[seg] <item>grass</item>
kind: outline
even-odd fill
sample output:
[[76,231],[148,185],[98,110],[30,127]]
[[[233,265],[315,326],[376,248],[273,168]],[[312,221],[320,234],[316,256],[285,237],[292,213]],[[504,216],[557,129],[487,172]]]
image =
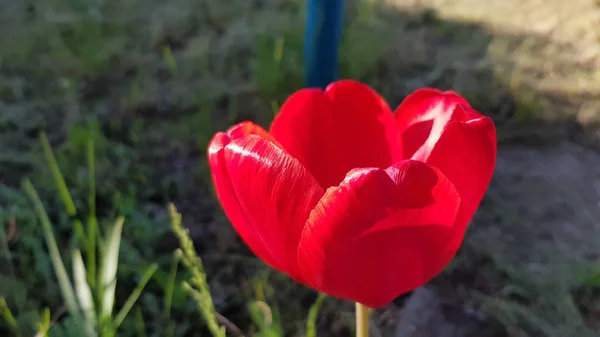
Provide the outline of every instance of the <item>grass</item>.
[[[204,152],[212,134],[246,118],[267,126],[288,94],[302,86],[302,46],[303,0],[227,1],[148,1],[102,2],[71,0],[11,4],[12,15],[1,20],[0,96],[0,223],[7,224],[0,243],[0,334],[63,336],[76,333],[78,325],[106,336],[118,330],[118,336],[196,336],[210,332],[265,336],[351,336],[353,305],[320,296],[267,269],[237,239],[214,198]],[[470,16],[469,8],[446,7],[421,8],[409,2],[399,10],[385,1],[349,1],[347,23],[341,54],[342,76],[363,80],[376,88],[394,105],[416,87],[431,86],[459,90],[477,108],[490,114],[498,122],[502,142],[554,141],[568,135],[565,124],[581,119],[580,112],[594,110],[594,85],[585,67],[571,60],[571,45],[558,45],[542,36],[507,33],[455,18],[457,12]],[[479,257],[487,252],[477,252],[477,259],[464,253],[434,286],[443,289],[453,279],[452,297],[462,289],[479,294],[477,301],[487,307],[486,312],[502,323],[498,333],[540,331],[550,336],[553,317],[554,308],[576,309],[576,318],[597,328],[598,298],[597,265],[586,267],[581,280],[569,285],[565,302],[547,306],[536,300],[548,294],[524,281],[498,260],[480,270]],[[570,74],[555,80],[534,80],[547,70],[536,67],[534,50],[541,49],[555,71]],[[474,286],[470,276],[481,275],[502,285]],[[181,221],[189,230],[171,232],[173,218]],[[574,92],[576,78],[587,85],[585,92]],[[176,254],[180,239],[194,241],[194,252],[188,243]],[[594,117],[586,116],[587,125],[593,125]],[[166,207],[173,201],[179,211]],[[578,109],[577,100],[589,103]],[[203,265],[198,264],[196,253],[203,258]],[[507,287],[521,292],[501,291]],[[213,300],[207,301],[208,288]]]
[[[115,302],[119,256],[124,219],[121,215],[106,232],[106,238],[99,232],[95,209],[95,161],[92,141],[88,146],[89,199],[90,211],[85,230],[77,216],[77,211],[46,137],[43,133],[41,138],[47,160],[55,180],[59,195],[63,202],[68,215],[73,218],[74,238],[84,249],[88,263],[86,269],[80,250],[75,248],[72,253],[72,264],[73,280],[70,280],[53,231],[51,222],[37,192],[29,180],[24,180],[23,188],[31,201],[42,225],[45,240],[62,297],[66,305],[70,320],[68,325],[62,325],[68,334],[76,333],[90,337],[97,336],[111,337],[116,335],[118,329],[139,297],[141,292],[156,270],[158,266],[153,263],[144,273],[139,283],[129,296],[116,316],[112,316]],[[18,325],[10,324],[17,334],[22,335]],[[95,265],[98,257],[99,264]]]

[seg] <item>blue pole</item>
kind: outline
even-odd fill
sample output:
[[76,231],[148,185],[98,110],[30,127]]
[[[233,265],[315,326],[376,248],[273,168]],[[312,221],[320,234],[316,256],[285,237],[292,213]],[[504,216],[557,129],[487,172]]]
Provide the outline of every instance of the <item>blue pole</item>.
[[307,4],[306,23],[304,41],[305,75],[305,80],[308,87],[324,89],[328,84],[338,79],[338,71],[339,63],[338,56],[343,27],[345,0],[306,0]]

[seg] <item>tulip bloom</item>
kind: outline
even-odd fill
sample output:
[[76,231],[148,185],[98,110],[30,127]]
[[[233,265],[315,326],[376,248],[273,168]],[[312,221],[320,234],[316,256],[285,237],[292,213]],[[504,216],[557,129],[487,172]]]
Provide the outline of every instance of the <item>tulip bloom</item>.
[[344,80],[333,83],[324,91],[317,89],[303,89],[289,97],[268,131],[250,122],[237,124],[224,133],[216,133],[209,146],[208,157],[216,192],[226,214],[239,234],[255,254],[270,266],[287,274],[297,281],[333,296],[358,302],[373,308],[385,306],[395,298],[424,284],[441,271],[455,255],[463,239],[466,228],[483,197],[493,173],[496,157],[496,136],[494,122],[471,108],[467,101],[454,92],[420,88],[405,99],[394,113],[380,96],[370,88],[356,81]]

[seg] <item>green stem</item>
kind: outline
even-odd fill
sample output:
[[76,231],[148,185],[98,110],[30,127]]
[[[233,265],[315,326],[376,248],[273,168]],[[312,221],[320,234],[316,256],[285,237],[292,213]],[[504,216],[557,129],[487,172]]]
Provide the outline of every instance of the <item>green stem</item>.
[[360,303],[356,302],[356,337],[369,337],[369,308]]
[[89,208],[89,214],[87,226],[88,239],[88,246],[86,252],[87,253],[88,269],[87,281],[91,288],[95,290],[96,282],[96,270],[97,266],[96,261],[97,247],[96,249],[97,237],[97,229],[98,225],[96,215],[96,203],[95,166],[95,161],[94,146],[92,141],[89,141],[87,149],[89,182],[89,194],[88,198]]
[[318,293],[317,298],[311,307],[309,311],[307,322],[307,328],[306,337],[316,337],[316,326],[317,316],[321,308],[326,297],[325,293]]

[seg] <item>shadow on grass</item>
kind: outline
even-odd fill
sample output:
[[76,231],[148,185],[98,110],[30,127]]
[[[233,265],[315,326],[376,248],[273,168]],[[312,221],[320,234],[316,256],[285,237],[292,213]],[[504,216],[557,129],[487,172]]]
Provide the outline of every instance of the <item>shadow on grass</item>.
[[[39,185],[48,187],[47,176],[38,166],[37,132],[46,129],[57,148],[70,185],[82,190],[75,192],[83,201],[85,180],[77,174],[83,146],[90,137],[98,144],[98,186],[99,212],[110,212],[115,191],[126,189],[130,208],[135,207],[148,218],[158,218],[165,201],[175,200],[206,262],[219,311],[247,329],[246,298],[239,293],[252,293],[248,280],[256,277],[256,265],[248,262],[251,255],[228,224],[210,190],[204,151],[212,134],[237,121],[250,119],[267,126],[279,104],[293,91],[301,87],[303,2],[294,0],[232,1],[135,1],[97,5],[55,0],[45,3],[13,5],[14,15],[0,20],[0,145],[0,175],[7,186],[16,186],[24,173],[36,175]],[[496,32],[480,24],[443,20],[435,10],[417,7],[404,12],[387,4],[349,0],[344,44],[341,51],[342,76],[361,80],[375,87],[395,107],[413,90],[426,86],[455,90],[464,95],[478,110],[493,117],[498,124],[500,143],[549,145],[573,138],[594,145],[598,103],[592,86],[579,90],[577,83],[589,83],[597,69],[571,57],[577,53],[574,45],[560,44],[541,36],[523,36]],[[474,299],[456,294],[460,290],[496,294],[503,288],[506,276],[485,256],[469,259],[435,282],[451,300],[445,307],[466,313],[456,319],[465,336],[506,336],[506,330],[493,319],[470,318],[464,304]],[[271,278],[287,330],[300,329],[313,293],[278,277]],[[353,307],[330,301],[319,324],[321,336],[350,336],[352,320],[347,317]],[[162,239],[137,244],[159,249],[138,254],[149,261],[174,249],[174,240]],[[199,324],[186,322],[191,315],[173,316],[189,337]],[[493,277],[491,281],[481,286],[474,279]],[[394,326],[383,326],[382,332],[390,334]],[[135,242],[140,234],[130,233],[129,241]],[[58,207],[50,211],[60,220]],[[25,247],[19,253],[30,254]]]

